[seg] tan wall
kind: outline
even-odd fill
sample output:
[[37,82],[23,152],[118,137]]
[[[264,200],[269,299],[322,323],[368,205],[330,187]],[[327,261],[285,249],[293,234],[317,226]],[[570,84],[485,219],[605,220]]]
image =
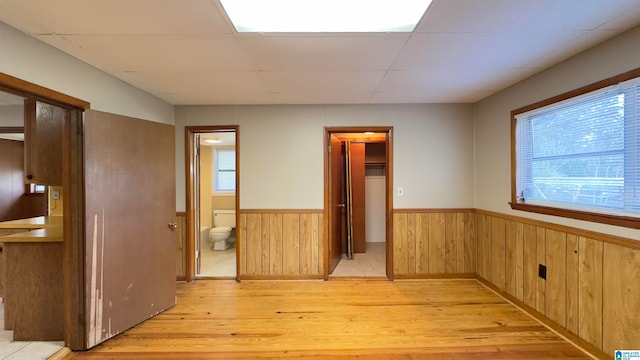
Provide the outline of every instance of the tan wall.
[[213,182],[213,147],[209,146],[200,146],[200,225],[211,228],[213,215],[212,210],[212,196],[211,198]]
[[[504,293],[598,349],[611,357],[615,349],[635,349],[640,347],[640,288],[637,284],[640,274],[640,244],[636,241],[559,225],[485,211],[477,210],[477,245],[478,275]],[[547,280],[538,277],[538,264],[547,265]]]
[[476,265],[476,244],[475,213],[474,209],[430,210],[413,210],[395,211],[393,217],[393,260],[394,276],[399,278],[406,277],[421,277],[421,275],[448,274],[474,274]]
[[240,278],[260,277],[267,278],[285,278],[290,277],[301,278],[322,278],[324,273],[324,216],[322,210],[263,210],[255,211],[247,210],[240,213],[238,232],[240,259]]
[[235,196],[223,195],[213,195],[212,198],[212,208],[213,210],[222,209],[235,209],[236,205],[235,200]]

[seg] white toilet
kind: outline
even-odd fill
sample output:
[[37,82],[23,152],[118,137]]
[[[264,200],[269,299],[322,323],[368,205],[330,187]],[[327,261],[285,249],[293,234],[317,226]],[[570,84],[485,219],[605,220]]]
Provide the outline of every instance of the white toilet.
[[224,210],[220,209],[213,211],[213,221],[214,227],[210,230],[209,237],[210,242],[213,244],[213,250],[226,250],[230,247],[228,240],[231,234],[232,230],[236,225],[236,221],[235,210]]

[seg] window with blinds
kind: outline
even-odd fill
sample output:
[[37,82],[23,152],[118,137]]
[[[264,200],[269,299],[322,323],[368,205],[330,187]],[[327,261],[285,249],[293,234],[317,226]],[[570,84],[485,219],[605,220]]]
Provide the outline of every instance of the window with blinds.
[[640,217],[640,176],[639,172],[640,140],[640,77],[613,85],[519,114],[515,114],[515,144],[516,172],[515,176],[516,198],[519,203],[607,214]]
[[214,153],[214,192],[220,193],[221,192],[228,193],[235,192],[236,184],[236,153],[234,148],[222,148],[216,147]]

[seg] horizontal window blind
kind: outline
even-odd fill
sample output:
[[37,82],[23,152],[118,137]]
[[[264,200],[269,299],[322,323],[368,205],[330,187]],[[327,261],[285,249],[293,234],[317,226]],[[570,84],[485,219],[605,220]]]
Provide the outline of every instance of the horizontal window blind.
[[574,98],[521,114],[516,115],[516,193],[520,201],[549,206],[607,213],[612,212],[640,216],[640,181],[638,157],[640,145],[640,83],[635,80],[596,91]]

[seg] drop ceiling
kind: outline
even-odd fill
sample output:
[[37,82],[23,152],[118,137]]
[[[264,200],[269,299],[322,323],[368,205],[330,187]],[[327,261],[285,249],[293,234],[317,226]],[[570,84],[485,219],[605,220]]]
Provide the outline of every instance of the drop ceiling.
[[217,0],[0,0],[0,20],[173,105],[237,104],[473,103],[640,24],[640,0],[434,0],[413,33],[328,33],[300,34],[236,33]]

